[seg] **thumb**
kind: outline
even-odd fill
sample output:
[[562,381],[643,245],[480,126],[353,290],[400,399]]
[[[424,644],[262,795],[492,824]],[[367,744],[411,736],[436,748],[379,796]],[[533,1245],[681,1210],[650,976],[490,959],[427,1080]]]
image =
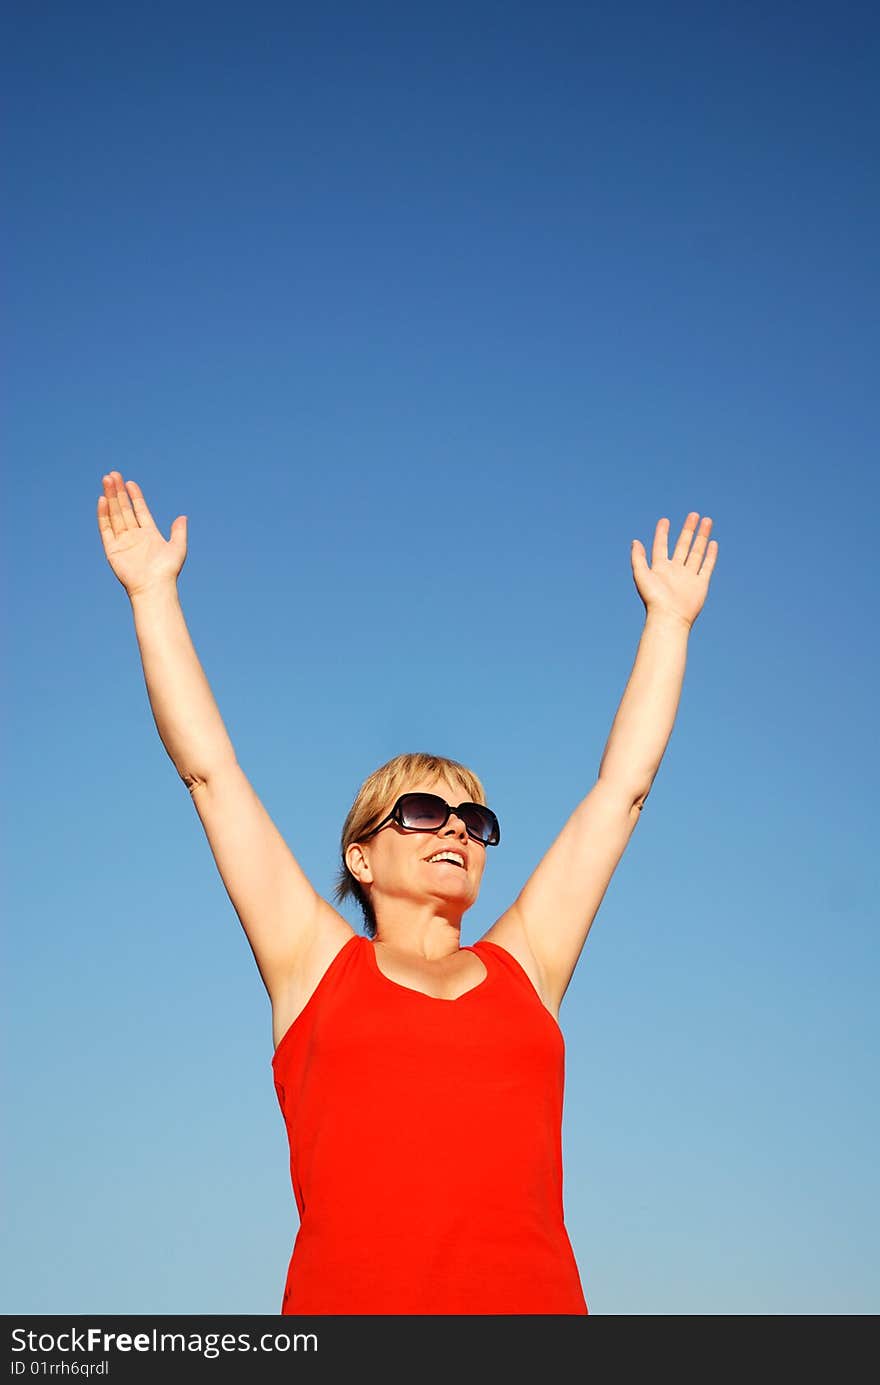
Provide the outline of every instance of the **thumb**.
[[644,559],[644,550],[642,544],[637,540],[633,540],[631,547],[631,558],[634,566],[639,563]]
[[176,518],[171,527],[171,541],[181,545],[185,548],[187,541],[187,516],[183,515]]

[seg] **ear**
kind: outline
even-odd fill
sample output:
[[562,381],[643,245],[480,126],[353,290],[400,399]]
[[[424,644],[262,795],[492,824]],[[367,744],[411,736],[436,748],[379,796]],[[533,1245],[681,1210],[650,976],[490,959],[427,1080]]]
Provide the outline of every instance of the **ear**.
[[345,856],[347,867],[361,885],[372,882],[372,877],[368,861],[360,844],[353,842],[346,851]]

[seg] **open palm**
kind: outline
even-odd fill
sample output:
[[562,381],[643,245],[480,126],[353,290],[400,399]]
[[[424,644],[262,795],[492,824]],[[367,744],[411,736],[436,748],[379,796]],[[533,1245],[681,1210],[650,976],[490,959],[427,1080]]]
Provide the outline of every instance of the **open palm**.
[[672,556],[668,556],[669,519],[661,517],[656,526],[650,567],[643,546],[637,539],[633,541],[631,558],[635,584],[648,613],[660,612],[679,619],[692,626],[704,604],[718,552],[718,541],[708,542],[713,520],[705,516],[701,521],[698,512],[690,512],[686,519]]
[[170,539],[166,542],[155,523],[138,484],[133,481],[124,482],[119,471],[112,471],[103,478],[104,493],[98,500],[97,515],[100,534],[107,559],[113,571],[130,596],[162,583],[175,581],[186,559],[187,545],[187,516],[178,516],[172,524]]

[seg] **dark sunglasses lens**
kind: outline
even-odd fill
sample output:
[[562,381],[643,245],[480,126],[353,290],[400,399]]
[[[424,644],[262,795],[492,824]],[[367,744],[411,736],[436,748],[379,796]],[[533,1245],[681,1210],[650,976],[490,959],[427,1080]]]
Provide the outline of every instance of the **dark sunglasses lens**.
[[400,804],[404,826],[424,830],[429,830],[439,826],[445,814],[445,805],[439,797],[429,794],[411,794],[403,797]]
[[469,805],[461,810],[469,834],[487,844],[496,843],[499,839],[499,833],[497,820],[493,812],[479,805]]
[[[446,805],[440,797],[432,794],[414,794],[404,796],[401,803],[404,826],[424,830],[430,830],[440,827],[446,816]],[[473,803],[462,807],[461,814],[469,835],[485,843],[497,840],[498,829],[495,815],[489,810]]]

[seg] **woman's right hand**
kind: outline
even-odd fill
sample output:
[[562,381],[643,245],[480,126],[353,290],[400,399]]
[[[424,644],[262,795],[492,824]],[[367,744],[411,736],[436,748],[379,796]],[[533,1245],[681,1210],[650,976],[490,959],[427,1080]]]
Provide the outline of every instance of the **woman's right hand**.
[[187,549],[187,516],[178,516],[172,524],[170,541],[164,540],[153,519],[137,483],[130,480],[125,484],[119,471],[113,471],[103,477],[104,494],[98,498],[97,515],[99,529],[108,563],[130,597],[156,586],[175,582],[185,562]]

